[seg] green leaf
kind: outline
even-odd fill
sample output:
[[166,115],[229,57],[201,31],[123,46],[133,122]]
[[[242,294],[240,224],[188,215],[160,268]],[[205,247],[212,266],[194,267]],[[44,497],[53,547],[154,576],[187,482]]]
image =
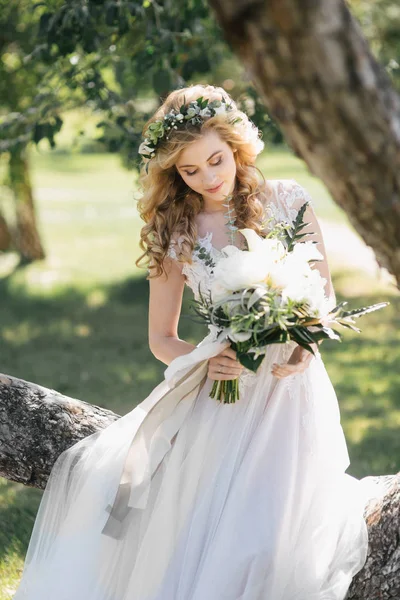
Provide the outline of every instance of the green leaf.
[[303,219],[305,211],[309,203],[307,200],[301,207],[298,212],[292,226],[286,231],[286,237],[287,249],[289,252],[292,251],[295,243],[295,238],[304,227],[310,223],[304,223]]
[[334,314],[334,313],[338,312],[339,309],[348,304],[348,302],[346,301],[342,301],[333,308],[330,312],[330,314]]
[[389,305],[391,303],[387,302],[383,302],[372,305],[370,305],[366,307],[359,308],[348,311],[344,311],[343,310],[339,317],[347,317],[351,316],[355,318],[357,318],[364,315],[375,311],[385,307]]
[[313,335],[307,328],[303,327],[292,327],[290,331],[295,331],[298,337],[304,341],[306,343],[313,343],[314,341]]
[[316,355],[315,354],[312,348],[308,343],[303,340],[303,338],[298,335],[298,331],[294,329],[290,330],[290,335],[292,339],[296,342],[302,347],[306,349],[314,355]]
[[251,353],[248,353],[244,354],[237,354],[237,360],[246,368],[252,371],[252,372],[256,372],[259,366],[264,358],[264,356],[259,356],[258,358],[254,359]]

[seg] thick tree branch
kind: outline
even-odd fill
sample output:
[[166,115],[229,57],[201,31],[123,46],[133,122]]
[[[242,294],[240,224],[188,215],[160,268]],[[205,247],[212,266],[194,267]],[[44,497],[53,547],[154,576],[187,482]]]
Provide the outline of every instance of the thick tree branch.
[[335,201],[344,209],[352,223],[368,245],[374,249],[379,264],[387,268],[400,281],[400,100],[393,88],[384,68],[374,59],[362,34],[360,27],[342,0],[210,0],[228,41],[242,60],[274,119],[278,122],[287,140],[296,154],[305,160],[311,172],[324,182]]
[[118,418],[113,412],[85,402],[67,397],[53,390],[6,375],[0,374],[0,476],[28,485],[44,489],[51,469],[57,457],[63,451],[81,439],[110,424]]

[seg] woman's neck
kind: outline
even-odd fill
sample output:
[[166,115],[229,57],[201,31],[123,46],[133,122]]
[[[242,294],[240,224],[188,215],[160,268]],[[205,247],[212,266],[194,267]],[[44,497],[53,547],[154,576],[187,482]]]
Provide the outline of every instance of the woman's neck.
[[208,208],[204,209],[204,207],[201,211],[201,213],[205,215],[211,215],[221,213],[226,211],[226,207],[221,207],[223,208]]
[[202,195],[202,207],[201,212],[207,215],[222,213],[228,211],[228,205],[233,209],[235,203],[234,200],[235,189],[233,189],[229,195],[225,196],[223,200],[216,201],[211,198],[206,198]]

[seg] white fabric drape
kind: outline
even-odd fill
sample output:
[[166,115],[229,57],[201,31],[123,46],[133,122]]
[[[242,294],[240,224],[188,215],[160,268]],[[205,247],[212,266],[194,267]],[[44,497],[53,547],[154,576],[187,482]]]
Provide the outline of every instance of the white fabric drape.
[[319,354],[304,373],[281,380],[272,377],[270,366],[285,359],[290,346],[271,345],[252,385],[245,388],[238,403],[222,404],[208,396],[213,382],[207,378],[207,360],[229,345],[222,337],[216,341],[210,333],[191,353],[177,358],[165,371],[165,379],[135,409],[108,427],[84,439],[61,454],[54,465],[38,511],[26,557],[23,576],[13,600],[253,600],[343,600],[353,575],[360,570],[366,559],[368,537],[363,512],[367,497],[359,481],[344,472],[350,464],[336,396]]

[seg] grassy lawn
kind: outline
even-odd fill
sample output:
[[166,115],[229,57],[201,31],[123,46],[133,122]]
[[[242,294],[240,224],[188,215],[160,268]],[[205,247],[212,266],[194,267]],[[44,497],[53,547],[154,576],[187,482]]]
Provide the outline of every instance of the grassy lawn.
[[[57,390],[63,393],[113,410],[122,415],[133,409],[162,378],[165,367],[152,356],[147,346],[147,319],[148,283],[134,263],[139,254],[137,243],[141,222],[136,212],[135,175],[122,169],[117,156],[93,155],[34,154],[33,173],[41,232],[47,253],[46,261],[12,272],[12,255],[0,261],[0,296],[1,300],[0,331],[2,346],[1,371]],[[343,344],[327,344],[323,349],[324,360],[338,396],[351,462],[348,472],[358,477],[398,472],[400,462],[400,376],[398,370],[400,356],[399,297],[394,290],[359,272],[341,270],[335,272],[334,281],[338,299],[348,296],[355,307],[389,298],[391,305],[384,310],[364,317],[360,323],[362,335],[345,332]],[[0,600],[9,600],[18,580],[41,492],[0,478]],[[282,151],[271,151],[262,156],[259,164],[267,178],[294,178],[308,189],[314,200],[318,216],[344,222],[346,218],[332,202],[323,186],[309,175],[299,160]],[[183,338],[196,344],[204,334],[204,329],[188,318],[191,293],[186,289],[179,334]]]

